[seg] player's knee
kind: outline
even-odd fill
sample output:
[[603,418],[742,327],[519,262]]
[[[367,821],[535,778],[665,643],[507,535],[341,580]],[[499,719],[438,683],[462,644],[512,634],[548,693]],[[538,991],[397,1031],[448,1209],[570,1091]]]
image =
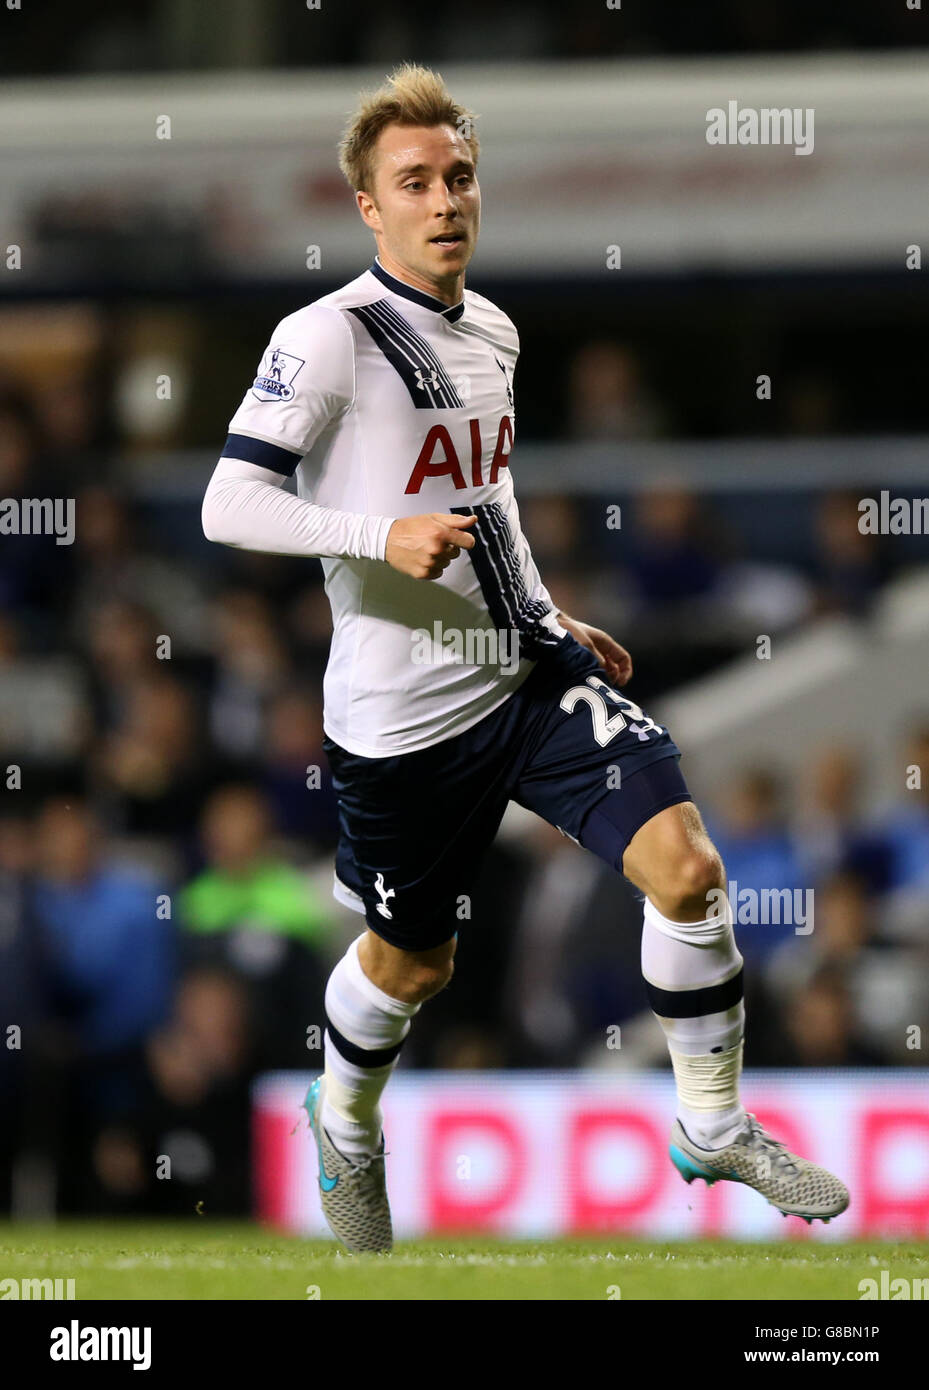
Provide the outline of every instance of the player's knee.
[[454,973],[454,961],[450,957],[447,961],[437,962],[413,962],[408,969],[405,982],[405,992],[409,1002],[422,1002],[434,996],[448,985]]
[[665,904],[658,909],[671,920],[690,921],[702,920],[709,916],[714,904],[716,891],[725,884],[723,865],[719,854],[710,843],[703,846],[690,847],[676,859],[667,878],[662,897]]

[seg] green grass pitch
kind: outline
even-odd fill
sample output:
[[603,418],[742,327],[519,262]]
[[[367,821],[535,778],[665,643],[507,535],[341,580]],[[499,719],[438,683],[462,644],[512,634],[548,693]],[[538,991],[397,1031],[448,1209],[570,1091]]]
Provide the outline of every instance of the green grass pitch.
[[890,1269],[892,1277],[925,1278],[929,1261],[929,1243],[797,1243],[759,1244],[723,1242],[658,1243],[615,1238],[513,1242],[474,1237],[398,1243],[392,1255],[355,1257],[339,1252],[333,1244],[271,1234],[251,1224],[216,1224],[194,1216],[189,1221],[157,1224],[68,1222],[49,1227],[0,1225],[0,1279],[73,1278],[75,1299],[244,1300],[508,1300],[732,1300],[859,1300],[859,1280]]

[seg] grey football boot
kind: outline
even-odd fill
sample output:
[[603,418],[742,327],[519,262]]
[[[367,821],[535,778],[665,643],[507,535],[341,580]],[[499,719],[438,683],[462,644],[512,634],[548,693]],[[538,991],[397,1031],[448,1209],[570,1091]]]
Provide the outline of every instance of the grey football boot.
[[386,1253],[392,1248],[392,1225],[386,1185],[384,1137],[377,1153],[360,1161],[345,1156],[336,1148],[320,1120],[325,1079],[322,1075],[313,1082],[303,1103],[318,1149],[319,1187],[323,1213],[332,1232],[351,1253]]
[[673,1125],[669,1152],[673,1163],[688,1184],[701,1176],[708,1186],[719,1180],[733,1180],[754,1188],[784,1215],[798,1215],[810,1224],[814,1219],[829,1220],[845,1211],[850,1201],[849,1192],[842,1182],[826,1170],[790,1152],[765,1131],[754,1115],[748,1113],[742,1128],[733,1141],[721,1149],[708,1150],[698,1146],[690,1139],[679,1120]]

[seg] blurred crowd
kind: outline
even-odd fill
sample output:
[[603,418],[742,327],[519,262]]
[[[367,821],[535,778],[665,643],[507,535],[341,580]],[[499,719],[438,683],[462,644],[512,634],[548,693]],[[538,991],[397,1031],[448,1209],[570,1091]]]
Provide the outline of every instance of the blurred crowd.
[[[134,444],[102,410],[92,375],[64,372],[50,391],[11,378],[0,390],[0,498],[75,497],[74,544],[58,545],[53,535],[0,535],[0,1025],[0,1210],[129,1212],[243,1211],[249,1203],[249,1082],[262,1070],[320,1067],[324,981],[360,925],[329,893],[338,815],[322,744],[321,683],[331,629],[319,563],[229,551],[202,539],[198,504],[140,499],[129,462]],[[829,746],[801,784],[785,784],[774,768],[747,768],[721,804],[703,807],[732,879],[743,889],[814,889],[815,931],[802,935],[789,925],[740,929],[739,944],[750,965],[747,1064],[762,1066],[905,1065],[919,1059],[899,1021],[929,1029],[929,724],[913,728],[906,763],[923,768],[926,783],[876,811],[862,803],[863,768],[855,747]],[[522,520],[547,583],[562,609],[613,630],[637,658],[636,700],[647,700],[740,652],[759,630],[791,631],[822,612],[865,618],[893,570],[879,542],[858,532],[855,498],[840,492],[791,496],[791,525],[769,530],[765,553],[751,507],[669,486],[621,499],[553,495],[526,499]],[[403,1055],[403,1067],[666,1066],[663,1037],[647,1011],[637,958],[642,907],[627,884],[542,821],[510,815],[473,896],[451,987],[419,1015]],[[664,428],[660,399],[628,346],[595,341],[570,364],[564,440],[659,438]],[[605,1045],[612,1026],[622,1027],[622,1048]],[[614,505],[623,507],[618,530],[605,520]]]
[[276,67],[381,62],[403,52],[434,62],[773,52],[845,48],[866,49],[925,44],[917,5],[875,5],[866,0],[847,0],[840,8],[821,0],[758,0],[751,6],[710,0],[695,11],[687,6],[633,6],[619,2],[568,8],[551,0],[512,0],[505,6],[477,0],[460,13],[413,0],[387,7],[367,6],[360,0],[294,5],[281,0],[259,0],[237,4],[222,24],[213,13],[146,0],[128,6],[116,0],[94,0],[79,19],[65,0],[46,0],[40,10],[24,6],[0,69],[31,75],[53,72],[140,72],[236,65]]

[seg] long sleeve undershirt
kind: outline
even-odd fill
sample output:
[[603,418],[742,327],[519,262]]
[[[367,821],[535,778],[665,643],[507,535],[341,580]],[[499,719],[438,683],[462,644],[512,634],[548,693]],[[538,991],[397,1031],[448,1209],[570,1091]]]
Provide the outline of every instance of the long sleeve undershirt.
[[285,476],[260,466],[229,457],[220,458],[205,492],[201,514],[203,530],[207,540],[245,549],[283,555],[384,559],[388,534],[394,518],[345,512],[312,503],[283,490]]

